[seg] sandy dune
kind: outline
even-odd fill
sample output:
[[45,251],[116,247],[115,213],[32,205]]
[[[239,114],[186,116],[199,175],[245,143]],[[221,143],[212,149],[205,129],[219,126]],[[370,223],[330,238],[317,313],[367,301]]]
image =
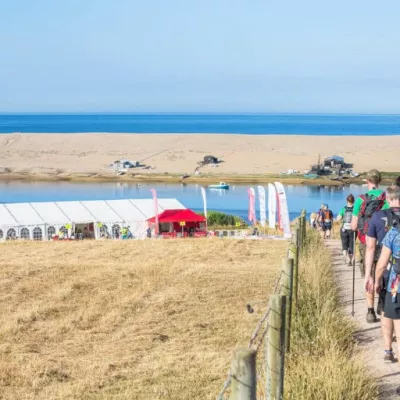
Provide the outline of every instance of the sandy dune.
[[370,137],[294,136],[278,135],[256,136],[249,135],[153,134],[14,134],[0,135],[0,172],[28,173],[33,175],[94,174],[107,175],[107,166],[115,160],[122,158],[140,161],[152,168],[139,171],[157,174],[192,173],[203,156],[210,154],[223,159],[224,163],[216,168],[206,167],[202,169],[202,173],[237,174],[252,174],[275,173],[292,168],[302,171],[309,168],[310,164],[316,162],[319,154],[323,157],[335,154],[344,156],[347,162],[353,162],[356,170],[362,172],[374,167],[384,171],[399,171],[398,152],[400,145],[400,136]]

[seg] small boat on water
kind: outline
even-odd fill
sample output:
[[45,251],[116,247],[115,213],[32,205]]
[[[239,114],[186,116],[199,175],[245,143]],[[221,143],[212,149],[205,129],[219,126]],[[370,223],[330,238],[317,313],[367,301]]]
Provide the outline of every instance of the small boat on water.
[[219,184],[209,185],[208,188],[211,189],[229,189],[230,185],[224,182],[220,182]]

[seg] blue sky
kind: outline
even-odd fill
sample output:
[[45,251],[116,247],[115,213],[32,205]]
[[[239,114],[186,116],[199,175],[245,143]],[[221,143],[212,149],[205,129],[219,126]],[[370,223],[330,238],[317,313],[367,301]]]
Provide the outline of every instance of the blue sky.
[[320,0],[284,1],[256,0],[56,0],[0,0],[0,112],[39,111],[109,111],[139,112],[146,111],[219,112],[323,112],[400,113],[400,0],[375,1],[361,0],[325,2]]

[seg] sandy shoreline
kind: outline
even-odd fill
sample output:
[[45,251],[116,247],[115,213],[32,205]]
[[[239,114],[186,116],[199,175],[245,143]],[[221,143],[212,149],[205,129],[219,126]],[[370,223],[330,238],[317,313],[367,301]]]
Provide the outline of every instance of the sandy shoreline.
[[[302,173],[317,161],[318,155],[325,157],[335,154],[343,156],[347,162],[353,163],[356,171],[362,172],[375,168],[388,172],[395,172],[400,170],[397,153],[400,146],[400,136],[322,136],[260,135],[198,134],[117,134],[80,133],[76,134],[12,134],[0,135],[0,179],[73,180],[122,180],[179,181],[182,174],[193,174],[199,161],[206,155],[211,154],[225,161],[216,168],[202,167],[200,176],[192,176],[189,180],[206,182],[224,178],[237,182],[268,182],[281,172],[290,169],[296,169]],[[113,161],[122,158],[139,161],[148,168],[131,169],[129,175],[120,177],[107,167]],[[298,184],[305,179],[293,178]]]

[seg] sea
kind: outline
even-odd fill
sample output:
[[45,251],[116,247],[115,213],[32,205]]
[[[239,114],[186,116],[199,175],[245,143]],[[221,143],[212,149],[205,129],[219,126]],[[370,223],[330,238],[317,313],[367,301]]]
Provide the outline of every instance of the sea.
[[130,133],[178,133],[191,134],[195,133],[218,134],[268,135],[273,134],[298,135],[400,135],[400,115],[355,115],[333,114],[207,114],[164,113],[152,114],[113,113],[81,114],[76,113],[52,114],[47,113],[33,114],[0,114],[0,133],[68,133],[91,132]]
[[[156,189],[159,198],[175,198],[187,207],[199,212],[203,210],[203,201],[201,193],[201,184],[138,184],[122,182],[99,182],[87,183],[60,181],[56,182],[0,181],[0,203],[59,201],[92,200],[104,200],[134,198],[151,198],[151,189]],[[352,193],[355,197],[365,192],[366,188],[360,185],[351,185],[339,187],[312,185],[284,185],[287,197],[290,219],[292,220],[300,214],[303,208],[309,213],[320,209],[321,203],[327,204],[332,211],[336,215],[345,204],[347,195]],[[228,190],[212,189],[206,189],[207,209],[226,213],[241,217],[246,221],[248,214],[248,196],[247,189],[253,185],[233,185]],[[258,218],[260,218],[258,197],[257,195],[256,208]]]

